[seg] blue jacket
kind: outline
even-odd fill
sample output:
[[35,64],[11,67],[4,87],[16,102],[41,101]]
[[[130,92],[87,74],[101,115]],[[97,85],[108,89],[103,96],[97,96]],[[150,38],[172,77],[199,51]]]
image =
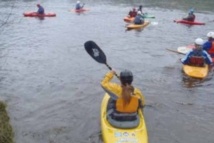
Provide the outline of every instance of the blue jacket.
[[199,50],[201,51],[196,50],[192,50],[188,53],[187,53],[185,57],[181,59],[181,62],[184,64],[188,64],[191,56],[203,56],[204,60],[205,58],[205,63],[209,65],[212,64],[212,59],[208,53],[204,50]]
[[205,42],[203,46],[203,50],[207,51],[208,52],[212,46],[212,41],[209,41]]
[[144,23],[144,19],[142,15],[138,14],[135,18],[134,20],[134,24],[143,24]]
[[84,5],[80,6],[82,5],[79,3],[77,3],[76,6],[76,10],[82,9]]
[[44,9],[41,5],[40,7],[39,5],[37,13],[42,14],[44,14]]

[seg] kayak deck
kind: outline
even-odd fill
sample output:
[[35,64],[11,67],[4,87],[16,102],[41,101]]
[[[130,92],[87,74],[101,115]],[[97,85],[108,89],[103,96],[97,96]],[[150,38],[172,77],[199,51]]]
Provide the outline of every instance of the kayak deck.
[[125,129],[117,128],[114,127],[110,124],[109,123],[106,117],[107,117],[107,107],[108,101],[110,98],[110,96],[106,93],[102,101],[101,108],[101,127],[103,142],[106,143],[117,143],[121,142],[130,143],[138,143],[136,142],[143,143],[148,143],[148,139],[147,130],[143,114],[141,109],[139,109],[138,113],[140,117],[140,122],[138,126],[134,128]]
[[89,11],[89,9],[81,8],[83,9],[77,9],[79,10],[73,9],[72,8],[71,12],[82,13],[82,12]]
[[200,67],[193,66],[187,65],[183,65],[183,70],[185,74],[191,77],[198,78],[205,78],[208,74],[209,69],[207,64],[204,65],[206,66]]
[[145,27],[151,23],[147,21],[146,21],[142,24],[130,24],[127,26],[127,30],[136,29],[140,29]]

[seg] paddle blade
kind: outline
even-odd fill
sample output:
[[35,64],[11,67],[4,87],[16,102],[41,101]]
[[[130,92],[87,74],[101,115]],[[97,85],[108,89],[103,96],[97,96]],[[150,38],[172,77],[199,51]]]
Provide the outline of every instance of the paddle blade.
[[106,64],[106,57],[104,53],[94,41],[86,41],[84,45],[85,49],[90,56],[98,62],[104,64]]

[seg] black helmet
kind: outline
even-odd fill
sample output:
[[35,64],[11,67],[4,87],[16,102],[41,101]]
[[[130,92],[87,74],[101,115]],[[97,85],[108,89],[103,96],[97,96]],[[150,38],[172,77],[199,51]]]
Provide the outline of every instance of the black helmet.
[[120,79],[122,84],[125,85],[126,83],[131,84],[133,80],[133,76],[132,72],[128,70],[125,70],[121,72],[120,75]]

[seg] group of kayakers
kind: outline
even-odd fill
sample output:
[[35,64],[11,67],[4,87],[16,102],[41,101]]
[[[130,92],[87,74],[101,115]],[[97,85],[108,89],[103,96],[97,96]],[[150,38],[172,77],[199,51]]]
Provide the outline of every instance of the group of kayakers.
[[[120,85],[112,82],[111,81],[116,73],[114,70],[112,70],[106,74],[102,80],[101,83],[102,88],[107,92],[110,97],[110,99],[108,105],[108,109],[114,109],[114,112],[121,113],[121,114],[126,113],[133,113],[137,112],[139,108],[143,108],[145,104],[144,96],[140,90],[132,86],[133,76],[132,72],[128,70],[125,70],[120,73]],[[204,63],[211,65],[212,63],[212,59],[210,55],[211,53],[214,58],[214,32],[210,32],[207,34],[208,40],[206,43],[204,40],[200,38],[195,39],[194,46],[193,50],[191,51],[183,58],[181,60],[183,64],[191,64],[191,62],[196,62],[196,64],[202,64],[198,66],[203,66]]]
[[[84,7],[85,3],[83,3],[81,4],[79,0],[76,2],[76,4],[75,9],[78,10],[82,9]],[[42,4],[37,4],[38,9],[37,12],[39,14],[44,14],[45,12],[44,8],[40,5]]]
[[[136,8],[132,8],[134,9],[129,11],[128,15],[130,18],[134,17],[134,24],[142,24],[144,23],[145,13],[144,14],[142,10],[143,6],[141,4],[136,11]],[[190,22],[194,22],[195,18],[194,10],[193,8],[189,10],[188,15],[187,17],[183,18],[183,20],[190,21]]]
[[[120,81],[120,85],[112,82],[111,81],[116,74],[114,70],[112,70],[106,74],[101,82],[101,85],[106,92],[110,95],[111,99],[108,104],[112,106],[108,108],[112,108],[116,111],[114,112],[125,113],[130,113],[137,112],[138,109],[144,107],[144,97],[142,93],[139,89],[133,87],[132,85],[133,79],[133,75],[131,71],[127,70],[125,70],[121,72],[119,77]],[[197,38],[194,43],[194,48],[183,58],[181,60],[183,64],[189,64],[193,61],[195,61],[194,57],[195,58],[198,57],[202,57],[203,58],[199,58],[198,63],[202,61],[210,65],[212,64],[212,60],[211,56],[214,57],[214,32],[210,32],[207,34],[208,40],[209,41],[205,42],[201,38]],[[143,6],[141,4],[136,11],[136,7],[128,13],[130,17],[135,17],[134,22],[136,24],[143,24],[144,22],[144,15],[142,10]],[[194,21],[195,19],[194,11],[192,8],[189,12],[187,17],[182,19],[185,20],[190,21]],[[85,3],[81,4],[79,0],[78,2],[77,0],[75,9],[78,10],[83,8]],[[38,9],[37,13],[42,14],[44,14],[44,8],[39,4],[37,4]]]
[[131,17],[134,17],[134,24],[138,24],[136,25],[140,24],[143,24],[144,22],[144,15],[142,10],[143,6],[141,4],[136,11],[136,8],[133,8],[133,10],[130,10],[128,14],[130,18]]
[[203,39],[199,38],[196,39],[194,43],[194,48],[188,53],[187,53],[185,57],[181,59],[181,62],[184,64],[189,64],[187,65],[196,64],[196,65],[202,63],[202,65],[206,63],[206,64],[211,65],[213,61],[212,62],[212,58],[214,58],[214,32],[210,31],[212,32],[208,32],[207,35],[208,40],[205,43]]

